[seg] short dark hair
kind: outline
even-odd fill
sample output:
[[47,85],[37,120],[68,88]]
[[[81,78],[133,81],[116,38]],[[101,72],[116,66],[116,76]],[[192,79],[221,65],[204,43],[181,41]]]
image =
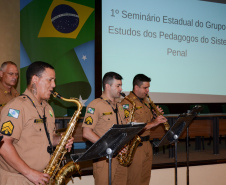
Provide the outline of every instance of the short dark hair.
[[39,61],[35,61],[37,62],[34,62],[28,66],[28,68],[26,72],[27,85],[30,85],[32,77],[35,75],[39,77],[41,77],[42,73],[44,72],[46,68],[49,68],[54,70],[54,67],[49,64],[45,62]]
[[6,61],[4,62],[3,62],[1,66],[0,71],[3,71],[6,67],[8,64],[9,64],[13,65],[17,67],[17,66],[14,62],[10,61]]
[[138,74],[134,77],[133,82],[133,90],[135,86],[136,85],[140,87],[143,83],[144,82],[150,82],[151,80],[152,79],[143,74]]
[[112,85],[113,81],[113,79],[120,80],[124,79],[122,77],[122,76],[115,72],[108,72],[104,75],[102,83],[104,91],[105,89],[105,85],[107,84]]

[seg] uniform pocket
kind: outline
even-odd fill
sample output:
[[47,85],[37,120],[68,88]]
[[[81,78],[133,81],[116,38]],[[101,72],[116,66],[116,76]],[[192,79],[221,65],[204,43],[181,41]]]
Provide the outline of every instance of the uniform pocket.
[[142,109],[138,109],[137,111],[136,109],[136,113],[134,119],[135,120],[137,120],[135,121],[139,120],[139,122],[143,122],[141,121],[144,120],[144,111]]
[[29,138],[31,139],[33,143],[38,143],[36,144],[43,143],[44,141],[44,137],[47,137],[45,133],[45,131],[43,123],[36,123],[32,124],[32,128],[31,126],[32,132],[30,134],[31,137]]
[[112,116],[114,115],[103,115],[103,117],[102,117],[105,122],[112,121]]

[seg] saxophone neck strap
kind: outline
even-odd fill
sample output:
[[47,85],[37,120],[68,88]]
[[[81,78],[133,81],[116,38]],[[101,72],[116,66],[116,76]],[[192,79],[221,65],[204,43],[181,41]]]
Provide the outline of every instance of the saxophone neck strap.
[[132,99],[137,99],[143,104],[144,103],[143,99],[144,100],[143,98],[139,98],[132,90],[132,94],[133,93],[135,97]]
[[118,115],[118,111],[117,104],[116,102],[116,106],[115,110],[108,100],[104,99],[101,97],[99,98],[107,102],[111,107],[113,111],[116,115],[117,126],[118,124],[119,126]]
[[39,116],[39,118],[43,120],[43,124],[44,124],[45,131],[49,144],[49,146],[47,148],[47,152],[51,155],[53,152],[53,146],[51,142],[49,133],[47,129],[46,121],[45,110],[45,106],[44,109],[44,113],[43,117],[41,117],[38,111],[36,106],[35,105],[33,101],[29,96],[25,94],[21,94],[20,96],[25,96],[30,100],[32,104],[35,108]]
[[131,92],[135,95],[134,99],[137,99],[151,111],[152,111],[152,107],[150,103],[149,102],[149,107],[148,105],[144,100],[143,98],[139,98],[133,91]]

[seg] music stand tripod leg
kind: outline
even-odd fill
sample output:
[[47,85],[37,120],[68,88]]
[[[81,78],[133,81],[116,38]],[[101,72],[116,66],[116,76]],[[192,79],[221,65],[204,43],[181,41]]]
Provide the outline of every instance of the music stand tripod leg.
[[111,185],[111,167],[112,161],[113,153],[111,148],[107,148],[106,153],[107,153],[107,157],[109,160],[109,185]]
[[175,185],[177,185],[177,140],[175,143]]
[[178,141],[178,137],[176,134],[173,136],[175,140],[174,144],[175,142],[175,185],[177,185],[177,145]]
[[187,129],[186,143],[187,151],[186,155],[187,159],[187,185],[189,185],[189,126],[188,124]]

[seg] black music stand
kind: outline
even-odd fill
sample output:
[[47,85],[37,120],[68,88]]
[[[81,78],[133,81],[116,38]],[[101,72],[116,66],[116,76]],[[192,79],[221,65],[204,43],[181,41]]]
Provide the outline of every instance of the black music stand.
[[145,127],[146,123],[138,123],[132,122],[132,123],[125,125],[115,125],[111,128],[95,143],[83,154],[79,156],[75,154],[71,154],[71,157],[74,162],[87,161],[85,160],[97,159],[106,156],[109,160],[109,185],[111,185],[111,163],[113,155],[118,153],[123,147],[126,144],[131,140]]
[[[157,147],[170,144],[175,144],[175,184],[177,185],[177,146],[178,140],[181,135],[181,133],[187,128],[188,130],[189,125],[196,116],[202,109],[202,107],[200,106],[196,106],[190,111],[187,112],[189,113],[184,113],[179,115],[176,121],[170,128],[160,141],[157,141],[153,142],[154,146]],[[189,176],[188,174],[187,179],[189,182]],[[188,156],[188,147],[187,149],[187,158]],[[188,142],[188,134],[187,135],[187,144]],[[188,161],[187,162],[187,170],[188,168]],[[188,133],[188,131],[186,132]],[[186,159],[188,160],[188,158]]]

